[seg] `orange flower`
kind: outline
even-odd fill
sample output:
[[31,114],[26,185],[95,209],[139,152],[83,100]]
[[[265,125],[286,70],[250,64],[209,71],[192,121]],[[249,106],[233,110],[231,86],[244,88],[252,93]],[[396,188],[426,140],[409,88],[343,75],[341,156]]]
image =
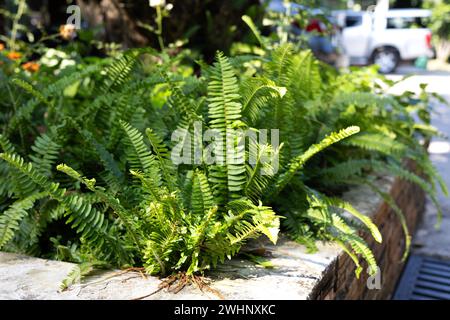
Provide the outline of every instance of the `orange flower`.
[[76,36],[76,29],[74,25],[70,24],[64,24],[66,25],[61,25],[59,29],[60,36],[65,40],[73,40]]
[[21,58],[22,56],[22,54],[18,52],[12,51],[7,54],[7,57],[12,60],[17,60]]
[[0,51],[3,51],[5,47],[3,43],[0,43]]
[[31,61],[23,64],[22,67],[23,69],[32,73],[39,71],[40,65],[38,63]]

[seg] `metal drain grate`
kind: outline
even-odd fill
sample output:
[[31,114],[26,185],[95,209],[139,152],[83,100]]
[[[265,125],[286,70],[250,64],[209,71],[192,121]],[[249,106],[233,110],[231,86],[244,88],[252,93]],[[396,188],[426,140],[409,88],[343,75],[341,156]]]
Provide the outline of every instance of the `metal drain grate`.
[[416,255],[411,255],[405,268],[402,275],[393,298],[395,300],[450,300],[450,261],[444,261],[428,257]]

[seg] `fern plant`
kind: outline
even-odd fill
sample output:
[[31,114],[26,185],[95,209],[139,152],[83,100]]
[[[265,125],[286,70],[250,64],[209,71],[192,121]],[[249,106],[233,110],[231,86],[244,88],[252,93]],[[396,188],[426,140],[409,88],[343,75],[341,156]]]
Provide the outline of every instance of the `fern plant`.
[[[95,266],[126,267],[143,265],[149,274],[167,275],[183,270],[189,275],[210,269],[236,254],[249,239],[264,235],[273,243],[277,241],[280,228],[292,238],[313,249],[315,240],[335,241],[354,260],[358,276],[365,262],[375,272],[376,260],[362,236],[366,233],[381,243],[380,232],[370,219],[339,198],[343,189],[350,185],[364,183],[374,188],[398,214],[406,235],[408,231],[401,211],[388,195],[377,189],[373,181],[381,171],[418,184],[436,201],[435,194],[438,183],[445,191],[445,186],[428,159],[425,149],[417,144],[418,138],[431,136],[437,132],[426,122],[428,108],[411,102],[413,97],[382,96],[370,73],[340,74],[319,63],[309,51],[298,51],[288,43],[262,52],[260,57],[246,56],[229,58],[218,52],[214,66],[202,65],[202,74],[194,76],[191,68],[181,67],[178,58],[154,57],[151,49],[134,49],[115,57],[88,62],[81,60],[77,66],[55,75],[52,71],[39,81],[22,73],[8,78],[0,68],[0,91],[6,98],[0,101],[1,148],[0,177],[0,249],[74,261],[81,264],[67,279],[65,287]],[[217,134],[213,145],[223,158],[212,164],[206,155],[190,154],[187,163],[173,163],[172,154],[181,154],[185,146],[207,150],[211,145],[195,138],[195,134],[209,129]],[[242,144],[242,136],[234,135],[237,131],[260,132],[265,129],[279,129],[279,145],[274,141],[259,141],[251,137]],[[405,158],[414,160],[425,176],[420,176],[401,167]],[[146,58],[162,61],[156,69],[145,64]],[[182,132],[179,143],[170,142],[173,131]],[[424,121],[420,124],[414,121],[411,112],[420,112]],[[279,165],[265,160],[279,158]],[[228,154],[238,154],[237,159],[228,158]]]
[[[380,174],[390,174],[419,185],[429,196],[438,209],[438,224],[442,213],[437,198],[437,184],[445,195],[449,192],[438,173],[429,160],[426,149],[419,142],[420,138],[427,139],[439,132],[427,122],[430,101],[423,92],[419,101],[426,101],[427,107],[420,103],[419,108],[414,107],[416,97],[405,95],[397,97],[384,94],[378,84],[380,80],[389,86],[388,81],[366,70],[357,71],[340,75],[321,64],[308,52],[295,53],[291,45],[287,44],[279,47],[269,54],[271,61],[258,77],[264,77],[270,80],[280,80],[279,75],[284,76],[281,80],[288,92],[285,96],[277,98],[278,102],[254,106],[262,116],[258,121],[265,125],[274,123],[269,110],[279,103],[283,106],[283,111],[273,110],[277,116],[283,113],[287,113],[281,134],[285,136],[284,158],[291,158],[304,151],[308,142],[314,142],[334,130],[357,123],[362,132],[343,141],[339,148],[328,148],[322,157],[316,157],[314,163],[306,166],[305,174],[291,193],[283,195],[281,200],[298,193],[304,194],[303,185],[307,182],[323,195],[331,190],[341,190],[345,185],[368,184],[377,194],[381,191],[370,181]],[[283,210],[290,211],[286,224],[289,229],[294,231],[294,237],[303,242],[310,237],[310,229],[305,231],[297,227],[298,220],[291,219],[295,204],[283,205]],[[403,214],[389,195],[381,192],[382,196],[398,216],[405,234],[405,259],[409,251],[410,237]],[[412,172],[404,168],[403,164],[406,159],[414,160],[418,167],[418,173]],[[420,125],[414,118],[414,114],[419,111],[424,122]],[[286,71],[279,71],[288,66]]]

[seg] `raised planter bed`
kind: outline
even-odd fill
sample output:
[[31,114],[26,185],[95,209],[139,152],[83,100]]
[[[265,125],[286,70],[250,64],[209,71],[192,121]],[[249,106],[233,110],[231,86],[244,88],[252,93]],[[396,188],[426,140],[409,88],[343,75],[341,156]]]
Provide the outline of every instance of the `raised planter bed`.
[[[327,244],[319,244],[319,252],[312,254],[307,253],[304,247],[283,237],[276,247],[262,242],[256,242],[251,245],[258,248],[264,247],[274,268],[270,269],[258,266],[248,261],[237,258],[231,260],[209,274],[211,291],[201,291],[195,286],[187,287],[177,294],[157,289],[162,280],[155,277],[146,277],[134,272],[109,271],[88,277],[80,284],[72,286],[68,291],[59,292],[59,284],[66,276],[73,266],[69,263],[45,260],[0,252],[0,299],[203,299],[390,299],[403,266],[401,259],[405,245],[403,233],[398,218],[386,203],[368,187],[364,186],[348,191],[344,197],[363,213],[371,216],[379,227],[383,237],[383,243],[379,244],[367,238],[381,269],[381,289],[369,289],[367,285],[368,274],[364,271],[358,280],[354,273],[355,267],[352,261],[338,246]],[[425,196],[420,188],[403,180],[386,177],[376,182],[383,191],[390,192],[406,216],[410,230],[414,230],[424,208]],[[408,167],[414,170],[414,163],[406,163]]]
[[[313,299],[389,299],[392,295],[404,265],[401,260],[405,247],[405,240],[401,226],[395,213],[384,201],[380,201],[379,207],[371,215],[375,223],[379,228],[383,238],[383,244],[378,244],[370,237],[364,238],[372,249],[381,271],[381,286],[380,290],[369,289],[366,283],[369,275],[363,272],[359,280],[354,277],[354,268],[353,263],[349,257],[342,253],[331,263],[325,271],[322,279],[318,282],[310,296]],[[425,207],[425,194],[419,186],[400,179],[395,179],[390,186],[390,193],[405,216],[409,230],[413,235]],[[415,164],[408,161],[405,165],[410,169],[415,171]],[[358,197],[357,207],[365,200]]]

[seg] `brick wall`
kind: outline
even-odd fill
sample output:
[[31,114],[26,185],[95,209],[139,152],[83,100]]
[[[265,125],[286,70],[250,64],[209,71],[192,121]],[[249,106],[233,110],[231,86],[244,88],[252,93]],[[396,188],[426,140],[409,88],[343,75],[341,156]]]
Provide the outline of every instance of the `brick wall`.
[[[389,299],[393,293],[398,279],[402,271],[404,264],[401,260],[405,246],[405,239],[399,219],[395,213],[386,203],[382,203],[372,217],[383,236],[383,242],[379,245],[368,235],[365,239],[373,251],[381,271],[381,290],[368,289],[367,282],[368,275],[366,271],[362,272],[358,280],[355,275],[355,266],[349,256],[344,253],[340,254],[329,266],[324,272],[324,276],[311,293],[309,299]],[[397,178],[393,183],[390,193],[405,215],[410,233],[413,234],[417,224],[424,210],[425,202],[425,195],[422,189],[416,185]],[[408,162],[404,165],[412,170],[416,170],[414,163]],[[367,266],[364,264],[365,271]]]

